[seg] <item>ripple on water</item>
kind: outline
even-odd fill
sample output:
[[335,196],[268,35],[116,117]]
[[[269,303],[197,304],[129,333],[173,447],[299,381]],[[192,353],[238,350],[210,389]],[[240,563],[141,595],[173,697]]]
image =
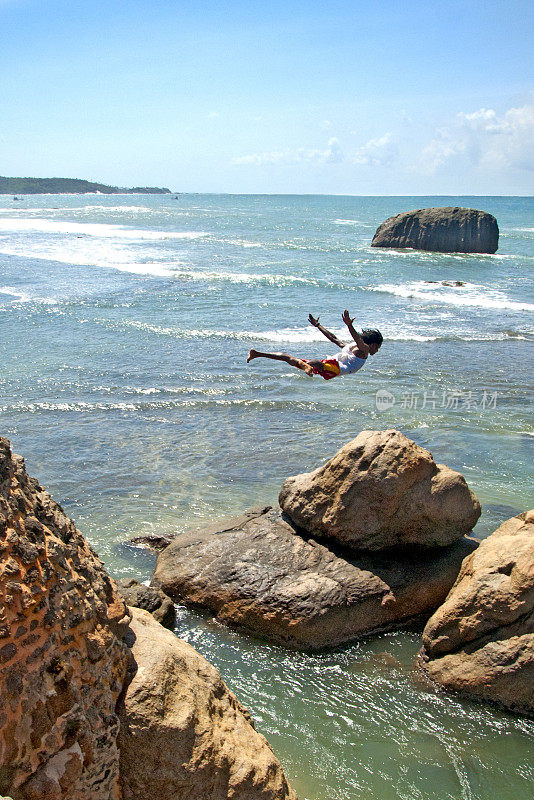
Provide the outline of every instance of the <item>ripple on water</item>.
[[266,735],[280,757],[301,800],[376,800],[386,798],[451,800],[528,799],[534,790],[534,770],[528,755],[534,741],[534,729],[531,722],[439,693],[427,685],[412,667],[420,644],[419,633],[399,633],[384,635],[336,651],[317,654],[291,652],[226,629],[208,617],[180,608],[177,632],[219,668],[226,681],[252,713],[260,730]]

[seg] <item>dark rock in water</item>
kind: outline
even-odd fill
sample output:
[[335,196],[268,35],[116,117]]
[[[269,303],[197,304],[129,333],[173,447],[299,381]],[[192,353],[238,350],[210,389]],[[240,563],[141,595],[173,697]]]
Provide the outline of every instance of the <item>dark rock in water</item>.
[[172,601],[165,593],[153,587],[148,587],[133,579],[117,581],[117,586],[120,594],[128,606],[139,608],[150,612],[159,623],[168,629],[173,630],[176,620],[176,610]]
[[443,601],[455,580],[463,560],[478,544],[466,538],[450,547],[416,553],[409,551],[386,554],[358,555],[328,548],[305,536],[278,510],[266,508],[179,535],[159,556],[152,584],[161,588],[175,600],[210,609],[221,622],[244,627],[253,633],[297,649],[312,650],[338,645],[379,630],[401,628],[415,621],[426,620]]
[[128,544],[141,548],[145,548],[156,552],[160,552],[171,543],[173,536],[149,535],[144,536],[133,537]]
[[499,231],[496,219],[489,213],[473,209],[454,207],[440,207],[414,210],[392,216],[379,226],[372,240],[372,247],[407,248],[439,252],[490,253],[495,253],[498,247]]

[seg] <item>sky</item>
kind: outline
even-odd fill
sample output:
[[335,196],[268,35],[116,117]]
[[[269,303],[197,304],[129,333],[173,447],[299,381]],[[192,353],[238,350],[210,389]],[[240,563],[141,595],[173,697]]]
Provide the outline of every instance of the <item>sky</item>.
[[402,0],[269,0],[84,0],[0,0],[0,174],[9,176],[76,177],[122,186],[157,185],[184,192],[301,193],[365,195],[532,195],[534,186],[534,9],[533,0]]

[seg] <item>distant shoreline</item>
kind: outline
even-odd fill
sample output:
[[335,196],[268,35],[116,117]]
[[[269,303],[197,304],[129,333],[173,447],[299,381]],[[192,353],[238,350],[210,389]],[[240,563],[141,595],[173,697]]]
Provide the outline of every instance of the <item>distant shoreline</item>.
[[82,179],[58,178],[32,178],[6,177],[0,176],[0,194],[26,195],[31,194],[152,194],[172,194],[168,188],[152,187],[136,187],[130,188],[113,186],[92,182]]

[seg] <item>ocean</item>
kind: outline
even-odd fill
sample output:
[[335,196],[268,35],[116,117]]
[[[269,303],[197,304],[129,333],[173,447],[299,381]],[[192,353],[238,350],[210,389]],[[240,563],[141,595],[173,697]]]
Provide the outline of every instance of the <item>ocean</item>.
[[[0,432],[26,460],[27,467],[64,507],[116,577],[150,578],[154,560],[150,553],[127,545],[134,535],[173,533],[259,504],[274,503],[285,477],[317,467],[362,430],[396,428],[432,452],[436,460],[462,472],[484,509],[474,535],[486,537],[504,520],[534,505],[532,398],[534,323],[534,199],[515,197],[363,197],[180,195],[0,196]],[[273,746],[301,800],[488,800],[526,800],[534,795],[533,722],[436,692],[420,681],[412,666],[421,642],[417,631],[385,634],[333,651],[312,655],[290,652],[220,626],[208,615],[180,608],[177,632],[216,665]],[[471,206],[496,215],[501,241],[496,255],[439,254],[370,248],[376,225],[398,211],[437,205]],[[385,344],[357,375],[325,382],[280,363],[261,359],[245,364],[249,347],[315,358],[332,355],[332,345],[306,322],[310,311],[339,336],[347,336],[340,315],[347,307],[360,327],[380,327]]]

